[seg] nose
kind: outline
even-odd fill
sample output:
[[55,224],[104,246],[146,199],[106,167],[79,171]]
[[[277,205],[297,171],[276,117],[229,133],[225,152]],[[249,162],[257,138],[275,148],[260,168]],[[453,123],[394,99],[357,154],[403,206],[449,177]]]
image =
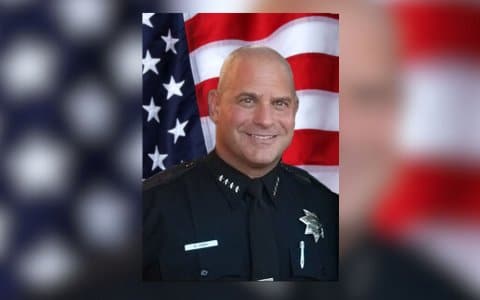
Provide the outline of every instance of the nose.
[[263,127],[269,127],[273,125],[273,113],[272,109],[273,109],[269,104],[262,102],[260,102],[255,108],[253,122],[257,125],[259,125]]

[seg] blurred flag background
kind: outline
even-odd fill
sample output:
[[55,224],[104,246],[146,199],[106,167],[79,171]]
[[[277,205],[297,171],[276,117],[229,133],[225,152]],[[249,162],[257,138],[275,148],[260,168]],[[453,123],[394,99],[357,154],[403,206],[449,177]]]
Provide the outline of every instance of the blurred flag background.
[[132,273],[121,271],[135,258],[134,251],[138,247],[135,241],[140,218],[141,142],[141,8],[134,0],[121,4],[111,1],[80,0],[48,1],[26,0],[22,1],[0,1],[0,136],[1,140],[0,249],[0,298],[8,299],[32,296],[53,297],[76,287],[96,285]]
[[400,50],[403,66],[404,102],[402,106],[398,144],[401,159],[394,182],[385,193],[385,197],[376,209],[374,221],[381,235],[390,238],[400,239],[413,248],[424,254],[452,278],[480,297],[480,258],[474,254],[480,252],[480,135],[478,131],[480,127],[480,21],[480,5],[467,1],[418,3],[414,1],[392,3],[389,9],[398,27],[402,43]]
[[[0,292],[2,299],[23,298],[27,295],[43,298],[141,298],[147,295],[154,297],[241,298],[309,299],[325,297],[329,291],[343,296],[330,298],[362,298],[366,290],[375,291],[378,299],[408,298],[429,299],[431,294],[449,287],[463,295],[480,298],[479,189],[479,54],[480,6],[474,1],[344,1],[278,0],[223,2],[201,1],[160,1],[150,4],[140,1],[115,2],[110,0],[21,1],[1,0],[0,5],[0,134],[1,141],[0,212]],[[340,282],[296,285],[292,283],[196,285],[192,283],[149,286],[140,284],[140,184],[142,176],[142,119],[147,115],[140,102],[143,78],[154,73],[143,74],[141,63],[146,54],[142,46],[142,13],[157,11],[188,12],[211,11],[340,13],[339,67],[340,143],[340,242],[342,246]],[[381,256],[369,246],[360,252],[356,247],[373,235],[379,241],[389,241],[389,251],[399,252],[403,259],[397,265],[374,259]],[[443,277],[441,284],[426,284],[418,279],[426,277]],[[362,252],[363,260],[348,259]],[[163,83],[170,83],[170,77],[157,87],[165,93]],[[166,136],[173,140],[175,136],[167,132]],[[406,266],[398,273],[398,265]]]
[[228,54],[239,47],[247,45],[261,45],[273,48],[286,58],[292,68],[300,104],[292,143],[283,155],[283,161],[306,169],[333,191],[338,193],[339,134],[338,69],[338,14],[184,14],[163,14],[143,13],[143,34],[144,59],[143,70],[143,119],[144,179],[173,165],[198,158],[213,150],[215,143],[215,125],[208,116],[208,91],[216,88],[221,67]]

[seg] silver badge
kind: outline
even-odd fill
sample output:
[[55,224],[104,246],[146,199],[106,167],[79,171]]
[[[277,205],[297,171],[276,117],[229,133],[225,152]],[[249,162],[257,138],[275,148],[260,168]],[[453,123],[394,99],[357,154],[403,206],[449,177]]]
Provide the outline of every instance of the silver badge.
[[314,237],[315,243],[317,243],[320,237],[324,238],[324,233],[322,224],[319,223],[319,220],[316,214],[309,211],[305,209],[303,209],[305,216],[304,216],[298,219],[306,225],[305,234],[312,234]]

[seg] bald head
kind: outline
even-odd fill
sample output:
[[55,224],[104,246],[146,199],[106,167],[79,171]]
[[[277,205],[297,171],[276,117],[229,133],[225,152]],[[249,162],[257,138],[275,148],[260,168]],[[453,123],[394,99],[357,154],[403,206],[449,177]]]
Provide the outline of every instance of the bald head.
[[220,73],[218,87],[217,91],[221,92],[227,88],[239,75],[239,67],[244,64],[249,63],[260,67],[265,64],[274,64],[280,66],[280,69],[284,71],[287,78],[287,83],[293,94],[295,93],[293,74],[290,66],[286,59],[276,51],[271,48],[262,46],[243,46],[230,53],[223,63]]
[[208,95],[209,111],[211,119],[216,124],[216,152],[221,158],[236,169],[252,178],[263,176],[276,166],[281,157],[283,152],[292,140],[295,122],[295,116],[298,109],[298,99],[296,95],[292,73],[288,63],[278,52],[266,47],[254,47],[250,46],[240,48],[232,52],[225,61],[221,69],[220,78],[217,89],[211,90]]

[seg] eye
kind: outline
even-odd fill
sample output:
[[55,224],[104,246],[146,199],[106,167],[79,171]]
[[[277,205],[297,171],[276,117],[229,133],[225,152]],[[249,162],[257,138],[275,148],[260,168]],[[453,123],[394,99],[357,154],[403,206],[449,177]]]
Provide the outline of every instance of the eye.
[[275,107],[283,109],[284,108],[288,108],[289,104],[289,102],[285,100],[275,100],[273,103],[273,104]]
[[253,97],[247,97],[249,96],[240,98],[239,103],[243,105],[249,106],[253,104],[254,104],[255,100]]

